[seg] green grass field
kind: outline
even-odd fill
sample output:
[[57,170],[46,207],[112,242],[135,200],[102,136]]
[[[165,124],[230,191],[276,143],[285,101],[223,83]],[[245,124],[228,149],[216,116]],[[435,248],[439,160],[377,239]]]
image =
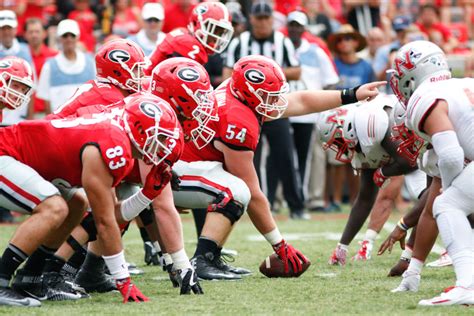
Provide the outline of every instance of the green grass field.
[[[433,296],[454,283],[454,274],[452,268],[432,269],[428,268],[424,270],[421,288],[418,293],[406,294],[393,294],[389,291],[398,285],[400,278],[387,278],[386,274],[390,268],[398,259],[400,252],[399,248],[390,254],[375,258],[368,262],[351,262],[344,267],[333,267],[326,264],[345,223],[346,215],[333,214],[329,215],[315,215],[311,221],[292,221],[285,218],[278,221],[280,229],[291,243],[306,254],[313,263],[306,273],[297,279],[269,279],[258,273],[258,267],[262,260],[273,251],[269,246],[258,234],[247,217],[238,224],[228,242],[227,247],[237,250],[239,254],[233,264],[251,269],[255,273],[241,281],[230,282],[216,281],[200,282],[206,295],[198,296],[180,296],[178,290],[173,288],[166,274],[158,267],[144,266],[142,244],[136,227],[131,227],[125,238],[127,261],[135,262],[146,271],[144,275],[134,277],[134,281],[149,298],[150,302],[142,304],[122,304],[119,293],[97,294],[88,299],[72,302],[44,302],[42,308],[30,309],[1,307],[0,314],[17,315],[33,314],[38,315],[154,315],[158,314],[175,315],[255,315],[285,315],[331,315],[335,314],[410,315],[426,314],[435,315],[474,315],[474,309],[460,306],[445,308],[417,308],[417,302],[421,299]],[[193,254],[195,243],[195,230],[190,215],[183,215],[185,242],[189,256]],[[0,236],[0,243],[2,250],[16,226],[2,226]],[[377,243],[377,248],[388,233],[385,229]],[[351,246],[351,257],[357,250],[358,244],[354,242]],[[433,253],[428,260],[434,260],[438,256]],[[399,215],[394,215],[392,222],[396,221]]]

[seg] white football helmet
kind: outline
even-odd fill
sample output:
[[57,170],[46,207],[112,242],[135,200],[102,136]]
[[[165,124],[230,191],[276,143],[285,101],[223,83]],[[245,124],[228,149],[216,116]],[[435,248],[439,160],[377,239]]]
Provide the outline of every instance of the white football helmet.
[[428,80],[432,82],[443,80],[451,78],[451,73],[449,69],[445,54],[437,45],[428,41],[421,40],[408,43],[399,49],[392,65],[392,69],[387,71],[391,73],[390,84],[394,93],[404,105],[407,105],[409,99],[416,89],[424,82]]
[[354,155],[358,140],[355,129],[354,121],[356,106],[350,106],[348,107],[341,107],[334,110],[326,111],[319,115],[316,128],[317,136],[322,143],[325,150],[330,149],[336,152],[336,160],[346,163],[350,163]]

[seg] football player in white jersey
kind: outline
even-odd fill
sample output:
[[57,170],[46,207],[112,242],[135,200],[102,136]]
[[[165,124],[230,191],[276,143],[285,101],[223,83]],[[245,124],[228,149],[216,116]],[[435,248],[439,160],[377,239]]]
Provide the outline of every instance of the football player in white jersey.
[[361,171],[361,188],[339,243],[329,260],[329,264],[336,265],[344,265],[346,261],[348,246],[363,225],[369,214],[377,196],[378,188],[385,185],[389,177],[406,174],[417,169],[397,153],[398,143],[391,138],[391,130],[390,113],[397,100],[390,96],[379,96],[371,102],[359,106],[353,105],[323,113],[319,118],[317,124],[317,135],[324,144],[325,149],[331,149],[337,152],[336,159],[342,162],[351,163],[354,169]]
[[393,70],[391,82],[392,88],[402,103],[406,105],[406,126],[430,144],[438,157],[437,163],[441,179],[442,193],[434,200],[433,211],[441,237],[453,262],[456,278],[456,284],[436,297],[420,301],[418,305],[429,306],[436,306],[462,304],[474,304],[474,257],[472,233],[467,216],[474,212],[474,188],[473,183],[474,171],[474,135],[474,78],[452,79],[445,55],[439,47],[427,41],[416,41],[405,45],[399,50],[393,64]]

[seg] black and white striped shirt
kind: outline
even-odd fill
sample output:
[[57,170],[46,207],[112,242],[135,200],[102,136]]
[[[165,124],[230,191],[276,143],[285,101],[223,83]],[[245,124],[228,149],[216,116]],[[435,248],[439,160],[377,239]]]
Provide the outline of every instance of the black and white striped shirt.
[[294,67],[299,66],[299,63],[295,56],[295,49],[293,44],[289,38],[285,37],[283,33],[275,30],[269,38],[262,40],[255,39],[249,31],[247,31],[242,33],[239,37],[234,38],[229,45],[227,51],[227,57],[225,62],[225,66],[231,68],[242,57],[250,55],[262,55],[271,58],[284,68],[287,67]]

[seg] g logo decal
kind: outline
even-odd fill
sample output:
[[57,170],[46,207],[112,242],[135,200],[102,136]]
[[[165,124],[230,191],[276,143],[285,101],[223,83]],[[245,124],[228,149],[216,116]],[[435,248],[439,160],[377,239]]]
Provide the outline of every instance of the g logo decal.
[[161,116],[162,115],[162,111],[157,104],[149,101],[145,101],[141,103],[140,103],[139,107],[142,112],[149,117],[155,119]]
[[265,75],[260,71],[256,69],[249,69],[251,70],[247,70],[244,74],[245,78],[250,82],[256,84],[260,84],[264,82],[265,80]]
[[130,61],[130,55],[127,51],[123,50],[116,49],[109,52],[108,57],[112,62],[120,63],[121,62],[127,62],[129,59]]
[[194,69],[187,67],[179,70],[178,70],[177,74],[180,79],[184,81],[192,82],[197,81],[200,77],[199,73]]

